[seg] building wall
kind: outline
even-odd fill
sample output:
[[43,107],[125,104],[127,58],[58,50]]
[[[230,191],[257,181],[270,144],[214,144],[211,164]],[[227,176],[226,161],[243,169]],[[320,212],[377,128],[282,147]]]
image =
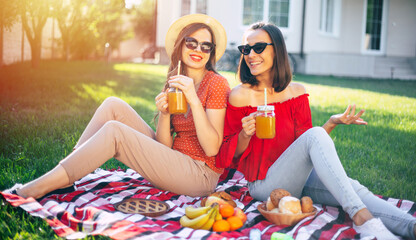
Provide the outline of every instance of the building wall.
[[181,16],[181,0],[158,0],[157,9],[157,25],[156,44],[158,47],[162,47],[164,50],[165,42],[165,37],[168,30],[171,24],[177,19]]
[[219,21],[224,27],[226,31],[227,35],[227,41],[228,47],[235,47],[241,44],[242,35],[246,28],[242,23],[243,1],[237,0],[226,0],[228,1],[220,0],[210,0],[207,5],[207,14],[213,17]]
[[[234,47],[241,44],[243,33],[250,25],[243,25],[243,1],[239,0],[209,0],[208,5],[207,14],[217,19],[224,27],[227,33],[228,44],[234,43]],[[289,24],[288,28],[280,28],[285,38],[288,52],[299,52],[300,50],[302,8],[303,0],[292,0],[290,3]]]
[[[416,35],[413,30],[416,19],[416,0],[386,0],[386,21],[384,39],[385,46],[380,53],[364,51],[365,11],[367,0],[340,0],[340,12],[337,34],[329,35],[320,31],[321,9],[321,0],[306,1],[306,7],[304,41],[304,52],[305,56],[302,60],[299,56],[301,49],[302,20],[303,0],[292,0],[290,3],[289,26],[281,29],[285,39],[288,52],[296,57],[298,69],[303,73],[309,74],[364,77],[390,77],[389,69],[396,69],[411,75],[409,78],[414,78],[411,67],[404,66],[406,62],[412,62],[416,55]],[[244,26],[242,17],[243,9],[243,0],[207,0],[207,14],[219,20],[223,25],[227,33],[228,49],[240,44],[244,32],[248,26]],[[173,21],[181,16],[181,0],[159,0],[158,5],[160,11],[158,17],[158,46],[163,49],[165,36],[168,28]],[[406,59],[396,59],[402,56]]]
[[[315,53],[319,52],[332,53],[337,53],[360,54],[361,50],[362,26],[363,16],[363,0],[343,0],[341,2],[342,8],[341,6],[340,20],[337,26],[339,34],[331,35],[324,33],[320,30],[320,25],[321,15],[320,17],[321,8],[320,1],[307,1],[307,8],[305,32],[305,53]],[[319,2],[319,4],[315,3]]]
[[31,56],[29,43],[26,37],[24,39],[23,60],[22,57],[22,27],[20,23],[17,23],[12,26],[11,31],[4,30],[3,49],[3,58],[4,64],[11,64],[11,63],[30,60],[30,56]]
[[[57,22],[53,23],[52,18],[49,18],[44,26],[42,34],[42,42],[41,59],[57,59],[62,58],[62,53],[61,46],[59,46],[59,42],[61,35]],[[4,30],[3,53],[3,60],[5,64],[9,64],[21,61],[22,27],[21,22],[19,21],[13,25],[11,31]],[[129,39],[121,42],[119,49],[112,52],[113,59],[125,60],[129,60],[139,57],[141,48],[146,45],[136,35],[133,39]],[[25,33],[24,50],[24,61],[28,61],[31,60],[31,51],[30,44]],[[123,28],[132,28],[131,23],[127,22]]]
[[[416,57],[416,35],[413,30],[416,19],[416,1],[412,0],[387,0],[386,16],[384,30],[384,48],[378,53],[364,51],[365,14],[366,0],[342,0],[342,9],[339,36],[326,36],[319,32],[320,4],[313,5],[310,1],[307,6],[307,19],[308,21],[305,41],[306,43],[305,51],[307,55],[304,61],[305,66],[304,73],[309,74],[363,77],[370,77],[389,78],[392,76],[391,69],[395,69],[396,77],[406,79],[415,79],[416,75],[411,64],[411,59]],[[399,73],[403,75],[396,75]]]
[[[365,0],[342,0],[342,8],[339,36],[328,36],[319,31],[320,17],[320,4],[316,4],[316,1],[308,1],[307,5],[305,43],[305,53],[318,53],[316,52],[328,53],[353,54],[366,55],[363,51],[363,42],[365,23],[364,14]],[[385,50],[381,55],[390,56],[415,57],[416,49],[416,35],[413,29],[416,22],[416,1],[412,0],[390,0],[388,3],[385,40],[386,45]]]
[[386,56],[395,56],[416,57],[416,32],[415,28],[416,20],[416,0],[390,0],[388,15],[387,33],[387,37]]
[[[22,27],[21,22],[17,22],[12,26],[11,31],[4,30],[3,53],[3,60],[5,64],[9,64],[22,61],[21,54],[22,56]],[[43,29],[42,36],[42,42],[41,59],[50,59],[52,56],[52,27],[55,28],[53,32],[56,39],[60,37],[60,33],[57,24],[53,25],[52,19],[48,19]],[[25,33],[24,42],[24,48],[23,52],[24,56],[24,61],[28,61],[31,60],[31,51],[30,44]],[[55,40],[54,45],[55,47],[53,52],[55,58],[58,57],[58,52],[57,41]]]

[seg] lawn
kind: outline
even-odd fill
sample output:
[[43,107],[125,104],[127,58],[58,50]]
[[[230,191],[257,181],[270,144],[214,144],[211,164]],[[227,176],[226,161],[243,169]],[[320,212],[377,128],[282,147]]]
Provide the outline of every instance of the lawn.
[[[108,96],[117,96],[128,102],[154,128],[152,121],[155,111],[154,98],[162,88],[167,70],[167,66],[136,64],[108,64],[100,62],[43,62],[38,69],[30,69],[30,62],[0,68],[0,190],[8,188],[17,182],[24,183],[41,175],[52,168],[61,159],[70,152],[99,104]],[[304,84],[310,94],[313,122],[314,126],[320,126],[333,114],[343,112],[348,104],[354,104],[367,110],[363,116],[369,126],[338,126],[331,134],[336,146],[341,160],[349,176],[358,180],[376,194],[416,201],[416,166],[415,162],[416,138],[416,82],[385,80],[373,80],[295,75],[294,81]],[[3,239],[46,239],[57,238],[45,222],[7,204],[1,200],[0,209],[0,233]],[[222,72],[232,86],[237,84],[234,73]],[[122,166],[114,159],[105,164],[102,168],[116,168]],[[101,236],[94,239],[107,239]]]

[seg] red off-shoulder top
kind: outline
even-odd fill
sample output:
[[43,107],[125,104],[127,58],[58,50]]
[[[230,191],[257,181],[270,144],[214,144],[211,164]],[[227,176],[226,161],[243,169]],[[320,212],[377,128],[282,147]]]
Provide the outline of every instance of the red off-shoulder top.
[[235,168],[244,174],[247,181],[251,182],[256,180],[260,180],[264,179],[269,168],[290,145],[302,134],[307,130],[312,127],[311,113],[308,98],[309,94],[304,94],[283,102],[269,104],[275,106],[276,128],[276,137],[272,139],[258,139],[255,134],[251,138],[248,147],[239,158],[234,158],[239,134],[242,129],[241,119],[253,112],[257,111],[257,107],[250,106],[238,107],[233,106],[228,101],[227,106],[224,130],[224,138],[222,146],[216,158],[216,167],[223,168],[230,167]]

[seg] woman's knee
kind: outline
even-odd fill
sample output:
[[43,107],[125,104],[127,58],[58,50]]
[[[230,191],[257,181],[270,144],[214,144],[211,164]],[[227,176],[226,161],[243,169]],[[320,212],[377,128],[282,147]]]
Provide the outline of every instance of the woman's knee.
[[351,185],[357,194],[362,198],[368,195],[368,194],[373,195],[373,194],[367,187],[363,185],[357,180],[349,178]]
[[306,131],[305,134],[311,137],[317,138],[318,139],[322,139],[331,140],[332,143],[332,140],[329,135],[323,127],[313,127]]
[[123,105],[126,103],[123,100],[117,97],[112,96],[107,98],[106,98],[101,105],[103,108],[112,109],[119,109],[121,105]]
[[314,127],[307,130],[305,133],[310,135],[321,136],[328,136],[328,135],[325,129],[321,127],[317,126],[319,127]]
[[120,122],[115,120],[112,120],[108,121],[103,125],[102,130],[106,132],[114,135],[116,132],[120,132],[122,128],[123,124]]

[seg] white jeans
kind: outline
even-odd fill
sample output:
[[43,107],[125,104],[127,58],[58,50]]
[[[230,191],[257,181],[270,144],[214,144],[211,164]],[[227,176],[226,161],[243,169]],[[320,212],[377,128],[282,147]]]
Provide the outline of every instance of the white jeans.
[[389,230],[402,236],[414,238],[413,233],[413,228],[416,223],[416,218],[385,201],[377,197],[357,181],[348,177],[338,157],[333,141],[324,129],[320,127],[314,127],[303,134],[293,143],[288,148],[269,169],[265,179],[248,183],[250,195],[257,200],[266,201],[273,189],[282,188],[287,190],[294,196],[299,198],[304,195],[310,196],[315,203],[336,206],[341,206],[350,216],[354,216],[360,209],[367,208],[375,217],[379,217]]

